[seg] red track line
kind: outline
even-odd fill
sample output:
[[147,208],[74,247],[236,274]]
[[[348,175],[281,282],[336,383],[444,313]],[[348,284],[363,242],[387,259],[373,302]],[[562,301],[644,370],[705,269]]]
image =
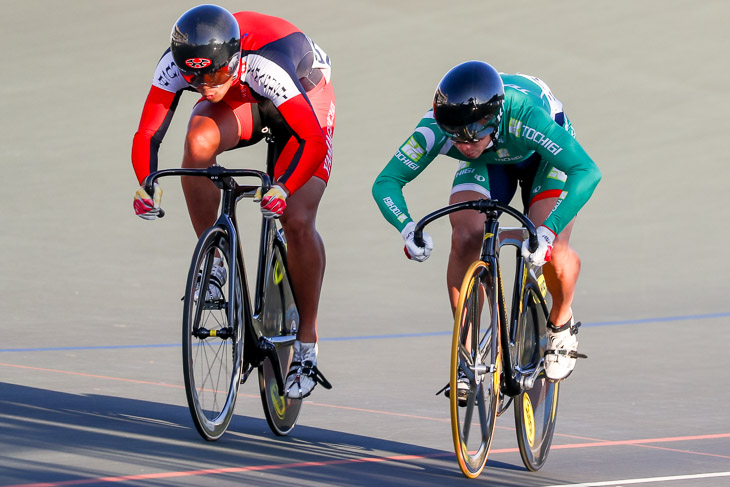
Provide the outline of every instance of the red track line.
[[[187,477],[202,475],[213,475],[217,474],[304,468],[363,463],[378,463],[394,461],[407,461],[448,456],[453,456],[451,452],[440,452],[431,454],[415,455],[398,455],[383,457],[374,457],[312,462],[298,462],[294,463],[238,467],[215,468],[200,470],[173,472],[166,472],[109,477],[92,478],[53,482],[49,482],[29,484],[18,484],[4,487],[56,487],[71,486],[107,482],[123,482],[127,481]],[[568,445],[554,445],[551,449],[587,448],[624,445],[637,445],[641,446],[652,443],[730,438],[730,433],[724,434],[702,435],[680,437],[656,438],[576,444]],[[518,452],[517,447],[507,449],[493,449],[490,454]]]
[[703,440],[727,438],[730,438],[730,433],[723,433],[721,434],[715,434],[675,437],[657,438],[628,440],[606,441],[600,441],[588,443],[583,443],[559,445],[552,445],[550,450],[557,449],[564,449],[590,447],[620,446],[627,445],[644,445],[654,443],[660,443],[682,441]]
[[[109,380],[175,388],[184,388],[184,386],[164,383],[139,380],[85,373],[12,364],[0,363],[0,366],[63,374],[81,376]],[[429,417],[377,410],[359,408],[347,406],[335,405],[307,401],[307,404],[320,407],[326,407],[361,412],[419,419],[431,421],[446,422],[451,420],[448,418],[437,418]],[[629,444],[621,442],[617,443],[598,439],[578,436],[555,433],[555,437],[579,439],[583,439],[592,442],[591,445],[600,446],[609,446],[614,443],[617,444]],[[551,449],[579,447],[585,444],[581,443],[576,446],[565,445],[567,446],[553,445]],[[257,395],[245,394],[239,392],[239,396],[250,397],[260,397]],[[497,428],[509,430],[514,430],[514,428],[502,426],[497,426]],[[643,440],[635,440],[639,442],[646,442]],[[665,441],[673,441],[671,438]],[[517,451],[515,450],[503,450],[506,451]]]
[[131,379],[98,375],[78,372],[66,371],[61,370],[27,366],[11,364],[0,363],[0,366],[48,372],[70,375],[74,375],[107,380],[111,380],[134,383],[169,387],[182,388],[185,386],[169,384]]
[[[648,446],[647,443],[661,443],[679,441],[701,440],[724,438],[730,437],[730,433],[725,433],[714,435],[690,436],[633,440],[608,441],[591,438],[556,433],[555,436],[565,438],[584,439],[591,443],[578,443],[559,445],[552,445],[551,449],[556,450],[562,449],[613,446],[636,445],[652,448],[724,458],[730,458],[730,456],[682,450],[674,450],[657,446]],[[80,372],[75,372],[22,365],[0,363],[0,366],[42,371],[60,374],[76,375],[100,379],[167,387],[184,388],[180,385],[121,378]],[[438,418],[370,409],[357,408],[349,406],[343,406],[313,402],[306,402],[314,406],[325,407],[377,414],[444,422],[451,420],[444,418]],[[492,450],[492,453],[503,453],[519,451],[515,448]],[[240,395],[250,397],[259,397],[256,395],[238,393]],[[501,427],[503,429],[513,430],[515,428]]]
[[716,458],[730,459],[730,456],[726,455],[716,454],[703,452],[699,452],[691,450],[686,450],[676,449],[651,445],[640,445],[641,447],[649,449],[655,449],[665,451],[703,456],[715,457]]

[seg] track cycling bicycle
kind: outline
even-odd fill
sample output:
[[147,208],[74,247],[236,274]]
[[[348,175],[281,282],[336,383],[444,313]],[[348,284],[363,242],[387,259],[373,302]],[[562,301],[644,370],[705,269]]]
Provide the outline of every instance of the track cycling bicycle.
[[[276,149],[273,136],[267,127],[262,130],[267,143],[266,172],[250,169],[228,169],[215,164],[206,169],[167,169],[151,173],[143,183],[150,195],[156,179],[168,176],[208,177],[222,192],[220,214],[215,223],[201,235],[194,252],[185,287],[182,335],[183,365],[187,402],[196,428],[203,438],[210,441],[218,440],[226,430],[232,418],[240,384],[244,383],[257,368],[260,393],[267,422],[275,435],[287,435],[295,426],[303,400],[287,398],[284,388],[284,377],[291,364],[299,319],[296,301],[288,275],[286,241],[277,220],[262,218],[255,292],[251,300],[236,216],[236,205],[241,198],[253,198],[259,185],[263,195],[271,185]],[[212,272],[214,260],[218,260],[229,276],[223,285]],[[236,177],[260,179],[260,184],[239,186]],[[212,282],[221,292],[215,294],[207,292]]]
[[[463,279],[456,308],[451,350],[449,391],[457,391],[458,380],[469,383],[467,395],[449,393],[452,434],[456,455],[462,473],[470,479],[480,475],[487,461],[497,417],[507,410],[513,400],[518,443],[523,464],[532,472],[541,468],[548,455],[554,431],[558,404],[559,382],[549,381],[544,372],[544,357],[547,344],[548,294],[541,268],[528,264],[521,254],[521,245],[526,233],[531,251],[537,248],[536,226],[521,212],[496,200],[480,199],[453,204],[430,213],[417,223],[414,238],[417,245],[423,246],[423,228],[432,221],[457,211],[476,210],[486,215],[480,259],[470,265]],[[504,246],[518,247],[510,310],[506,306],[501,267],[500,254]],[[523,226],[499,228],[499,219],[505,213],[513,217]]]

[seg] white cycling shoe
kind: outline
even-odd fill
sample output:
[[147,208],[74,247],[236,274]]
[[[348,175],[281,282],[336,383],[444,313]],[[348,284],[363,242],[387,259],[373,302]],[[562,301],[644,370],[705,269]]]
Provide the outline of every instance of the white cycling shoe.
[[578,345],[578,341],[576,336],[581,323],[575,323],[573,316],[567,323],[559,327],[555,327],[548,321],[548,342],[545,357],[545,371],[547,378],[553,381],[558,381],[566,378],[571,374],[575,367],[578,358],[586,358],[586,356],[577,352]]
[[[223,286],[225,285],[227,278],[227,272],[224,266],[218,264],[218,259],[217,257],[211,270],[211,275],[207,291],[205,297],[205,301],[209,302],[214,301],[219,301],[223,299]],[[199,295],[200,280],[197,281],[194,299],[197,302]]]
[[316,365],[318,348],[317,343],[304,343],[297,340],[294,344],[294,356],[286,378],[285,386],[286,396],[291,399],[303,399],[310,395],[315,386],[319,383],[327,389],[332,389],[331,385],[318,369]]

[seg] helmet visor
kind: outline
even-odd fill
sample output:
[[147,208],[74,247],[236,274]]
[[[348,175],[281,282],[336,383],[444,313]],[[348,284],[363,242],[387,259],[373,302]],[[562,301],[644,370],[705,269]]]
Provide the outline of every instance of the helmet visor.
[[[188,84],[195,88],[206,86],[213,88],[221,86],[230,80],[237,72],[240,57],[237,54],[228,64],[216,70],[203,73],[199,72],[186,72],[186,70],[180,70],[182,76]],[[196,58],[185,62],[189,66],[196,67],[210,60]]]
[[484,119],[465,125],[455,126],[438,124],[448,138],[456,142],[462,142],[471,143],[476,142],[487,136],[496,132],[499,120],[495,117],[490,117],[490,120]]

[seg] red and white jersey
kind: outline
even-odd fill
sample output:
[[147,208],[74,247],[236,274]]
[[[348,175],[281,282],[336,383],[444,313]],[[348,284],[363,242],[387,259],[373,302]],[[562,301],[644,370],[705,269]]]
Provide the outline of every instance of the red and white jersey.
[[[235,103],[258,103],[265,100],[271,101],[300,145],[295,160],[291,161],[285,180],[279,180],[293,193],[310,178],[327,154],[327,146],[323,132],[314,110],[306,94],[307,88],[302,84],[317,69],[328,82],[330,75],[330,63],[326,53],[294,25],[283,19],[253,12],[240,12],[234,14],[241,28],[241,60],[239,74],[223,100]],[[132,162],[137,177],[140,182],[151,172],[157,169],[157,155],[160,144],[166,132],[182,91],[194,91],[182,77],[168,48],[158,63],[149,93],[145,102],[138,130],[134,137],[132,152]]]

